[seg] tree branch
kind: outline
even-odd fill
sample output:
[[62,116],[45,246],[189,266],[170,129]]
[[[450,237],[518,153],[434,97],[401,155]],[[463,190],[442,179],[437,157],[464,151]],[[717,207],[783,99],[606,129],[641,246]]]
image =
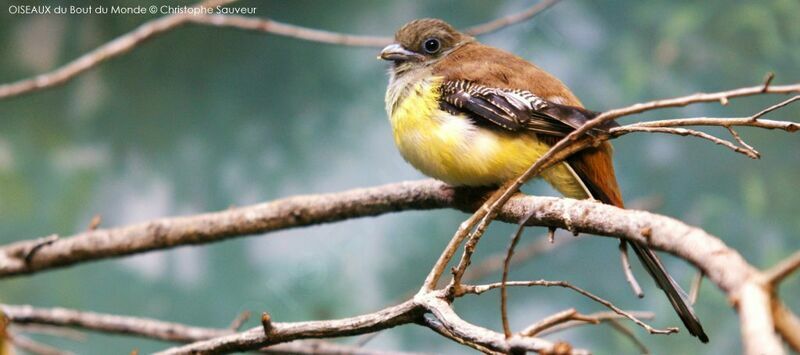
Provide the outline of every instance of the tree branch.
[[[184,245],[212,242],[238,236],[410,209],[455,208],[476,212],[462,224],[431,270],[418,294],[411,300],[375,313],[337,320],[290,323],[271,322],[266,326],[235,334],[226,334],[173,349],[167,352],[213,351],[220,352],[252,350],[301,338],[333,337],[366,333],[412,322],[425,324],[443,335],[482,351],[507,353],[522,350],[549,352],[584,353],[565,343],[551,343],[530,337],[514,336],[507,339],[501,334],[464,322],[449,306],[450,299],[472,289],[460,283],[479,240],[494,217],[511,222],[530,215],[529,224],[615,237],[640,243],[675,254],[695,265],[716,285],[739,305],[745,349],[755,355],[760,348],[782,354],[781,344],[773,330],[777,327],[781,335],[793,326],[789,311],[771,317],[772,290],[764,275],[747,264],[741,256],[718,239],[699,229],[670,218],[641,211],[624,210],[588,201],[515,195],[516,190],[530,178],[577,151],[598,143],[612,136],[584,136],[591,128],[614,118],[663,107],[672,107],[757,94],[799,92],[800,85],[772,86],[767,82],[762,86],[709,94],[701,94],[635,105],[603,113],[558,142],[519,178],[506,184],[486,199],[486,189],[456,189],[434,181],[410,182],[332,194],[293,197],[269,203],[188,217],[166,218],[126,227],[92,230],[67,238],[49,238],[19,242],[0,248],[0,277],[23,274],[92,260]],[[747,118],[725,120],[700,118],[660,121],[628,125],[646,128],[669,128],[691,124],[730,127],[737,125],[782,129],[791,132],[798,131],[797,123],[762,120],[762,116],[799,99],[797,95]],[[449,286],[442,290],[434,290],[443,272],[464,239],[468,240]],[[585,294],[617,312],[624,312],[607,302],[574,287],[565,286]],[[653,329],[634,317],[628,317],[652,333],[673,332]],[[797,265],[791,263],[773,275],[788,274]],[[732,130],[735,139],[746,149],[752,149]],[[508,283],[519,287],[524,283]],[[427,312],[434,317],[422,317]]]
[[[499,189],[467,220],[461,224],[426,279],[423,290],[433,287],[463,240],[468,239],[461,259],[454,273],[451,287],[457,290],[462,275],[469,265],[472,253],[483,233],[496,215],[498,210],[525,182],[538,175],[545,169],[565,159],[576,152],[598,143],[610,137],[586,137],[586,133],[604,123],[619,117],[661,108],[685,106],[693,103],[717,101],[727,102],[729,98],[757,95],[767,93],[800,93],[800,84],[777,87],[769,85],[770,79],[764,85],[708,94],[702,93],[670,99],[647,102],[604,112],[561,139],[544,154],[518,178],[505,184]],[[794,98],[760,111],[752,121],[771,111],[789,104]],[[787,122],[789,132],[795,132],[796,124]]]
[[514,281],[505,283],[501,282],[483,285],[462,285],[461,290],[466,293],[480,294],[490,290],[506,286],[529,287],[537,286],[552,287],[561,287],[570,289],[577,292],[586,297],[610,309],[614,312],[632,321],[646,330],[651,334],[669,334],[678,332],[678,328],[671,327],[663,330],[654,328],[635,317],[634,315],[619,308],[612,303],[589,292],[583,289],[564,281],[557,281],[537,280],[535,281]]
[[742,336],[745,354],[785,354],[783,347],[775,331],[775,323],[772,317],[770,294],[760,285],[753,282],[748,282],[743,285],[736,298],[741,322],[740,328]]
[[772,309],[773,319],[775,323],[775,328],[782,337],[796,353],[800,353],[800,318],[789,309],[785,304],[774,298],[772,300]]
[[[435,320],[426,317],[424,321],[426,325],[441,333],[437,328],[441,328],[464,345],[479,344],[479,346],[472,346],[478,350],[483,351],[487,348],[492,351],[505,354],[512,353],[517,350],[533,351],[543,353],[549,353],[559,345],[539,338],[515,336],[507,340],[504,335],[472,324],[465,321],[458,316],[444,299],[448,297],[446,293],[429,292],[424,294],[418,294],[415,298],[417,302],[425,307],[432,315]],[[577,355],[590,353],[584,349],[570,349],[567,354]]]
[[772,285],[773,287],[777,285],[785,278],[800,268],[800,251],[797,251],[789,257],[780,262],[780,263],[765,271],[765,276],[766,282]]
[[196,24],[231,28],[258,32],[318,43],[336,45],[359,47],[380,48],[389,44],[394,40],[390,37],[356,35],[346,34],[294,25],[268,19],[235,15],[197,15],[188,17],[186,21]]
[[[14,259],[14,250],[24,250],[21,243],[3,249],[4,260],[2,269],[5,275],[37,270],[104,257],[193,243],[208,242],[235,235],[332,221],[413,208],[453,207],[470,210],[480,203],[482,194],[474,191],[455,189],[431,180],[394,184],[368,189],[360,189],[334,194],[295,197],[265,204],[198,216],[168,219],[110,230],[98,230],[60,239],[39,249],[28,266],[7,262]],[[639,242],[677,255],[700,268],[715,285],[734,298],[747,299],[749,294],[740,294],[745,284],[751,284],[758,274],[737,252],[706,232],[671,218],[642,211],[625,210],[589,201],[516,195],[500,209],[498,217],[502,220],[513,222],[532,212],[529,224],[571,229],[578,232],[617,237]],[[747,339],[769,339],[774,336],[768,327],[753,327],[753,331],[762,331],[762,336]],[[16,265],[22,268],[12,269],[8,265]]]
[[73,353],[64,351],[38,342],[24,336],[15,333],[8,335],[8,338],[15,348],[23,350],[27,353],[39,355],[68,355]]
[[549,328],[551,328],[557,325],[565,323],[572,320],[577,320],[592,323],[599,323],[599,321],[592,320],[588,320],[584,315],[580,315],[574,308],[570,308],[547,317],[527,327],[518,333],[524,336],[534,336]]
[[31,324],[74,327],[106,333],[140,336],[153,339],[174,342],[192,342],[221,336],[234,333],[230,330],[186,326],[182,324],[161,321],[137,317],[130,317],[79,311],[62,308],[55,308],[49,309],[32,307],[25,305],[19,306],[2,304],[0,308],[9,321],[15,324]]
[[412,301],[407,301],[396,306],[391,307],[372,313],[354,317],[334,320],[285,323],[273,321],[268,335],[262,327],[255,327],[244,332],[193,343],[185,346],[168,349],[158,354],[215,353],[224,353],[254,350],[267,346],[299,339],[310,338],[327,338],[363,334],[404,324],[413,323],[420,319],[423,309]]
[[[98,332],[141,337],[172,342],[190,343],[234,334],[236,330],[197,327],[151,319],[138,317],[130,317],[73,310],[61,308],[36,308],[25,305],[0,305],[0,309],[7,318],[15,327],[29,325],[43,325],[61,327],[73,327]],[[357,347],[310,339],[289,342],[270,346],[259,350],[265,353],[294,354],[329,354],[398,355],[404,353],[361,349]]]
[[[188,13],[179,13],[162,17],[145,23],[134,30],[107,43],[50,72],[38,75],[33,78],[21,80],[13,83],[0,85],[0,99],[16,96],[61,85],[101,63],[126,53],[147,40],[186,24],[192,15]],[[224,5],[236,0],[211,0],[200,3],[195,7],[212,7]]]
[[[394,40],[390,37],[370,36],[345,34],[293,25],[269,19],[234,15],[204,14],[194,14],[189,12],[168,15],[146,22],[135,29],[99,47],[56,69],[29,79],[24,79],[12,83],[0,85],[0,100],[62,85],[89,70],[109,60],[122,55],[137,47],[148,40],[191,23],[219,27],[226,27],[288,37],[295,39],[327,44],[361,47],[378,48],[385,46]],[[496,31],[500,29],[532,18],[557,2],[559,0],[544,0],[518,14],[514,14],[471,27],[467,31],[475,36]],[[209,0],[194,6],[199,7],[213,7],[227,5],[237,0]]]
[[483,24],[473,26],[466,29],[463,31],[466,33],[473,36],[478,36],[495,32],[501,29],[517,23],[523,22],[533,17],[546,10],[560,1],[561,0],[542,0],[523,11],[493,20]]
[[261,233],[290,228],[339,221],[352,218],[380,215],[384,213],[412,209],[424,209],[441,208],[457,204],[455,190],[441,183],[429,180],[391,184],[373,188],[357,189],[339,193],[291,197],[267,203],[186,217],[165,218],[124,227],[88,231],[40,245],[33,254],[28,253],[32,246],[41,244],[38,240],[18,242],[0,248],[0,277],[27,274],[43,270],[112,257],[139,253],[152,250],[173,248],[178,246],[213,242],[244,235]]

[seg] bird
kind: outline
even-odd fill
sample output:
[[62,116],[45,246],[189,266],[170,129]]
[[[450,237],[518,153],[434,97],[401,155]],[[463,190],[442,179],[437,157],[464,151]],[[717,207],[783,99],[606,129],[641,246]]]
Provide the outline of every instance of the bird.
[[[389,81],[385,97],[385,103],[395,143],[402,157],[421,173],[455,186],[498,186],[519,176],[559,140],[599,114],[584,108],[578,98],[558,79],[539,67],[512,53],[483,44],[440,19],[424,18],[405,23],[395,34],[394,42],[383,49],[377,58],[390,62]],[[622,208],[624,204],[614,171],[611,144],[605,141],[597,146],[584,149],[542,172],[541,177],[563,195],[570,198],[594,200]],[[642,243],[630,242],[633,249],[655,282],[663,291],[690,334],[706,344],[708,338],[685,293],[669,274],[655,252]],[[588,134],[600,134],[617,125],[613,121],[595,128]]]

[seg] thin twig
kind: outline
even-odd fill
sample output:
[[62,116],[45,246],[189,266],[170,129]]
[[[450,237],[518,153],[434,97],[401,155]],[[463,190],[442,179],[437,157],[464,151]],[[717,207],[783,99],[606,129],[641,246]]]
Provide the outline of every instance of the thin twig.
[[90,221],[87,230],[90,231],[95,230],[101,225],[102,221],[102,216],[99,214],[95,214]]
[[753,147],[744,141],[739,134],[735,131],[733,127],[728,126],[726,128],[732,136],[737,142],[738,143],[746,149],[752,152],[757,156],[760,157],[760,153]]
[[775,76],[774,72],[768,72],[765,76],[764,82],[763,84],[762,93],[763,93],[767,92]]
[[626,279],[635,295],[639,298],[643,298],[644,294],[641,288],[632,271],[631,265],[629,259],[627,244],[626,240],[620,240],[619,247],[621,262]]
[[[717,118],[703,117],[672,119],[652,121],[639,122],[626,125],[626,127],[675,127],[698,126],[713,126],[728,127],[743,126],[767,129],[777,129],[792,133],[800,130],[800,123],[787,121],[779,121],[760,119],[766,114],[786,106],[800,99],[800,95],[798,95],[782,101],[763,110],[751,116],[746,117],[726,118]],[[784,93],[800,92],[800,84],[797,85],[787,86],[787,88],[794,88]],[[773,85],[770,90],[776,89]]]
[[561,0],[543,0],[523,11],[515,13],[490,21],[486,23],[470,27],[464,30],[465,33],[473,36],[477,36],[491,33],[514,24],[525,21],[535,16],[559,2]]
[[626,337],[633,343],[637,346],[641,354],[645,355],[650,354],[649,350],[643,342],[629,329],[618,321],[614,319],[609,319],[605,322],[608,324],[614,329]]
[[238,331],[250,317],[252,313],[248,310],[246,310],[237,315],[228,327],[228,329],[232,330],[233,331]]
[[[618,320],[625,317],[613,312],[599,312],[590,314],[584,316],[585,318],[594,320],[596,322],[591,322],[584,320],[569,320],[560,324],[556,324],[537,333],[542,336],[559,332],[576,327],[591,324],[604,323],[608,323],[611,327],[625,336],[638,347],[642,354],[649,354],[649,350],[635,335],[632,331],[617,321]],[[653,319],[655,315],[651,312],[639,312],[627,311],[640,319]]]
[[538,334],[544,330],[552,327],[559,324],[562,324],[572,319],[572,317],[578,313],[576,309],[571,308],[556,313],[544,318],[520,331],[519,334],[523,336],[534,336]]
[[[511,261],[512,266],[521,264],[530,260],[537,256],[575,240],[574,238],[561,238],[552,243],[547,238],[547,236],[534,237],[535,241],[516,248],[514,253],[514,257]],[[502,270],[507,251],[502,251],[483,258],[481,262],[469,268],[463,278],[465,282],[477,281],[485,278],[491,275],[495,275],[496,271]]]
[[[556,325],[543,330],[539,333],[540,337],[573,328],[591,324],[595,324],[595,323],[582,320],[572,320]],[[602,323],[611,320],[621,319],[625,317],[614,312],[608,311],[603,311],[601,312],[597,312],[586,315],[586,317],[596,320]],[[633,311],[626,311],[640,319],[655,319],[655,314],[651,312]]]
[[38,324],[13,324],[12,329],[17,333],[40,334],[63,338],[75,341],[87,341],[87,335],[80,331],[59,326],[44,325]]
[[[705,139],[724,146],[734,151],[755,159],[760,158],[760,153],[753,147],[745,142],[733,128],[735,126],[746,126],[770,129],[780,129],[789,132],[794,132],[800,129],[800,124],[792,122],[764,120],[759,119],[769,113],[786,106],[800,99],[800,95],[798,95],[773,105],[749,117],[733,118],[694,118],[663,120],[659,121],[640,122],[619,127],[612,128],[609,133],[614,137],[618,137],[627,133],[636,132],[667,133],[685,136],[689,135]],[[703,132],[681,127],[690,126],[702,126],[708,125],[725,127],[741,147],[731,142]],[[770,89],[766,85],[763,89]]]
[[785,278],[791,274],[799,268],[800,268],[800,251],[797,251],[789,257],[781,261],[781,262],[764,272],[765,281],[774,287]]
[[[669,327],[663,330],[654,328],[640,320],[633,315],[617,307],[612,303],[589,292],[583,289],[564,281],[534,280],[536,281],[513,281],[505,283],[507,286],[528,287],[536,286],[569,288],[603,305],[618,314],[627,318],[643,328],[652,334],[670,334],[678,332],[678,328],[673,327]],[[501,287],[501,283],[494,283],[482,285],[463,285],[462,290],[467,293],[480,294],[493,289]]]
[[690,304],[694,305],[699,297],[699,293],[704,275],[702,271],[698,271],[693,279],[689,295]]
[[532,215],[528,215],[520,219],[516,230],[512,235],[503,264],[503,271],[502,271],[500,292],[501,298],[501,317],[504,334],[507,339],[511,338],[512,334],[509,323],[507,311],[507,295],[506,284],[508,277],[511,261],[514,253],[514,249],[518,243],[526,224]]
[[260,32],[275,35],[301,40],[324,44],[359,47],[379,48],[392,43],[393,39],[389,37],[358,35],[347,34],[299,26],[268,19],[235,15],[199,15],[188,17],[187,21],[192,23]]
[[624,126],[612,128],[610,132],[612,135],[617,136],[634,132],[659,133],[665,133],[683,136],[692,136],[705,139],[728,148],[735,152],[743,154],[754,159],[758,159],[759,157],[758,153],[745,148],[737,146],[729,141],[717,137],[707,133],[691,129],[683,128],[659,127],[646,127],[627,125]]
[[28,353],[39,355],[62,355],[73,354],[70,352],[61,350],[51,346],[33,340],[27,337],[15,333],[13,334],[8,334],[8,339],[14,346],[16,348],[23,350]]

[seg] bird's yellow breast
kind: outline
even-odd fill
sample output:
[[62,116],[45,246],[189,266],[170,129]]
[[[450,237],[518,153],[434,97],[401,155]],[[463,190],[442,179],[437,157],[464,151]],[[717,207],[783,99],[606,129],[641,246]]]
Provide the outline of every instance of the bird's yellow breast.
[[[440,78],[428,78],[409,85],[403,95],[391,95],[397,102],[387,102],[395,142],[402,156],[417,169],[427,175],[451,184],[475,186],[496,185],[517,177],[551,147],[538,140],[535,134],[528,132],[509,132],[477,126],[471,119],[463,115],[455,115],[439,109],[439,92]],[[587,198],[585,190],[569,167],[563,164],[547,170],[543,177],[566,196],[577,198]]]

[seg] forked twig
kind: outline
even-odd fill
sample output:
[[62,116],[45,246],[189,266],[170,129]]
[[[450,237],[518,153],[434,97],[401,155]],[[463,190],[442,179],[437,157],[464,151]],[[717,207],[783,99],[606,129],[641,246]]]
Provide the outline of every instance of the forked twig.
[[774,286],[780,283],[785,278],[800,268],[800,251],[797,251],[789,257],[783,260],[771,268],[765,271],[765,279],[769,284]]
[[[632,314],[619,308],[612,303],[583,289],[564,281],[534,280],[536,281],[511,281],[506,283],[506,286],[529,287],[537,286],[552,287],[561,287],[571,289],[601,304],[610,309],[614,312],[632,321],[652,334],[670,334],[678,332],[678,328],[673,327],[669,327],[665,329],[658,329],[654,328],[640,320]],[[476,294],[480,294],[493,289],[502,287],[500,282],[496,283],[481,285],[462,285],[462,291],[466,293]]]
[[501,288],[500,292],[501,296],[501,317],[504,334],[507,339],[511,338],[512,334],[509,323],[507,311],[507,296],[506,283],[508,279],[508,275],[511,261],[514,253],[514,249],[518,243],[526,224],[532,215],[531,213],[520,219],[516,230],[512,235],[503,264],[503,269],[501,279]]
[[626,240],[620,240],[619,246],[621,262],[626,279],[631,287],[635,295],[639,298],[643,298],[644,294],[641,287],[637,281],[632,271],[631,265],[629,259],[627,244]]
[[519,334],[523,336],[534,336],[549,328],[551,328],[557,325],[565,323],[569,321],[579,321],[597,325],[600,321],[589,316],[578,313],[574,308],[571,308],[566,310],[556,313],[541,320],[522,330]]

